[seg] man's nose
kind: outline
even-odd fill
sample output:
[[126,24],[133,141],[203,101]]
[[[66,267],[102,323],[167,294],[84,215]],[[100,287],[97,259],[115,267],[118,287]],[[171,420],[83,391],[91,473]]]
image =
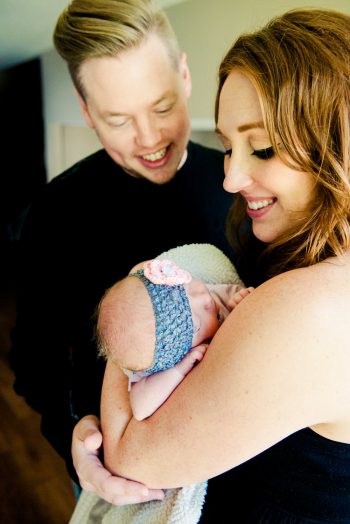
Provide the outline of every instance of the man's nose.
[[160,144],[161,140],[161,131],[157,121],[151,117],[146,117],[138,120],[136,124],[136,138],[138,145],[144,148],[151,149]]

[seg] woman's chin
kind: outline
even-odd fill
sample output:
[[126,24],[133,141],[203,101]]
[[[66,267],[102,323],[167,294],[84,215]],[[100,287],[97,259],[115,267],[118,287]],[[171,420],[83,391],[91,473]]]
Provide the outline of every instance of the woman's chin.
[[278,235],[281,232],[277,232],[276,229],[271,228],[266,226],[266,225],[257,224],[253,222],[252,229],[255,237],[262,242],[267,244],[271,243],[277,239]]

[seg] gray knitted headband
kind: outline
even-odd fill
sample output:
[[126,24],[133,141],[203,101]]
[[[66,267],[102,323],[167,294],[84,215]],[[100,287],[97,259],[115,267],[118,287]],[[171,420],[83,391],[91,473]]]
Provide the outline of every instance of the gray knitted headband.
[[183,284],[191,281],[191,275],[168,260],[154,260],[147,263],[143,269],[131,274],[137,277],[144,283],[151,300],[156,322],[156,338],[154,358],[152,367],[143,372],[151,374],[171,368],[184,357],[192,347],[193,337],[193,325],[192,314],[188,298]]

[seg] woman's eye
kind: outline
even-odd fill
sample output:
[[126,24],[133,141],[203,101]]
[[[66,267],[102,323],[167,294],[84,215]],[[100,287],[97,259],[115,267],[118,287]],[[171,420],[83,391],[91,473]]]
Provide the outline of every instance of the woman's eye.
[[273,157],[275,153],[273,147],[269,147],[264,149],[253,150],[252,155],[258,157],[258,158],[263,160],[267,160]]

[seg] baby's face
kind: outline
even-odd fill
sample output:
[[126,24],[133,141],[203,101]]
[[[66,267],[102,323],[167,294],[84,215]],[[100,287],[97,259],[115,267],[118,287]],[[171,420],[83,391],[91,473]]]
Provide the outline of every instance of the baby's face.
[[236,292],[238,286],[228,284],[206,285],[201,281],[193,278],[190,283],[184,285],[186,290],[192,312],[193,326],[194,335],[193,338],[193,347],[208,339],[212,338],[217,330],[228,315],[232,308],[228,305],[232,297]]

